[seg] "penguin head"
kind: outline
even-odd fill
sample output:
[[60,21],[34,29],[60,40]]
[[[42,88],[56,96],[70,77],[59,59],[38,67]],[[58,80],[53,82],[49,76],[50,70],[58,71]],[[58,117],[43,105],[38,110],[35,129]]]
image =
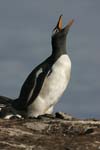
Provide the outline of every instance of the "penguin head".
[[66,38],[69,30],[74,21],[73,19],[69,21],[67,25],[63,28],[62,27],[62,15],[60,15],[58,22],[56,26],[53,30],[52,33],[52,46],[54,50],[59,49],[57,50],[62,49],[66,49]]

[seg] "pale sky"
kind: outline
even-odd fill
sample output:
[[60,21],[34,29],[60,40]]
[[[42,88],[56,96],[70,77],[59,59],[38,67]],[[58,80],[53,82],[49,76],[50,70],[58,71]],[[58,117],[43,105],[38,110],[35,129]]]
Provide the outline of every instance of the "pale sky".
[[83,0],[41,0],[43,1],[35,0],[8,0],[1,0],[0,3],[0,71],[0,95],[9,96],[7,97],[16,98],[19,94],[21,86],[29,73],[31,72],[33,68],[50,55],[51,51],[51,36],[52,30],[55,26],[57,22],[59,15],[63,13],[63,23],[65,26],[70,19],[74,19],[75,21],[69,32],[67,40],[67,50],[72,62],[72,74],[70,83],[68,88],[65,92],[63,97],[60,100],[55,109],[55,111],[63,111],[71,114],[77,117],[99,117],[100,111],[100,50],[99,46],[100,40],[100,0]]

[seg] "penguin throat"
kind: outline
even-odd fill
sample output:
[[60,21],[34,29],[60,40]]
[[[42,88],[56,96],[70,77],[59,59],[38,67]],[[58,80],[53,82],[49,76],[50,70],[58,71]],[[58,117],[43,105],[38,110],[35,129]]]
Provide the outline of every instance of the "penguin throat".
[[62,55],[67,53],[66,48],[66,44],[67,36],[66,35],[62,35],[58,37],[56,36],[52,37],[51,43],[52,41],[52,55],[56,57],[57,58],[61,56]]
[[56,45],[52,43],[52,56],[56,59],[62,55],[67,53],[66,48],[66,42],[65,44],[57,45]]

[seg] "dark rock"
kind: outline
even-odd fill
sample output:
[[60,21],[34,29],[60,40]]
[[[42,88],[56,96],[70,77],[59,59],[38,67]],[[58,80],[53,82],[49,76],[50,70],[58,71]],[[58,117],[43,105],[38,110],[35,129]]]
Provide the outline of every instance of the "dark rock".
[[57,112],[55,115],[56,118],[68,120],[73,120],[75,118],[71,117],[73,116],[62,112]]
[[94,132],[94,128],[89,127],[91,128],[86,128],[86,129],[84,133],[85,134],[90,134]]

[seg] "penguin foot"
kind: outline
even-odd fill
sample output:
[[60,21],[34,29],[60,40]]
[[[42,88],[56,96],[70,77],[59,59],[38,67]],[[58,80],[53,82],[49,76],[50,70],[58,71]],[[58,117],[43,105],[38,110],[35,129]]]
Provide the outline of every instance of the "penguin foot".
[[4,119],[11,119],[9,120],[18,119],[23,119],[23,117],[22,116],[18,114],[14,115],[12,114],[10,114],[6,116],[5,115]]
[[55,118],[53,114],[42,114],[44,115],[40,115],[36,118],[38,119],[45,120],[54,119]]

